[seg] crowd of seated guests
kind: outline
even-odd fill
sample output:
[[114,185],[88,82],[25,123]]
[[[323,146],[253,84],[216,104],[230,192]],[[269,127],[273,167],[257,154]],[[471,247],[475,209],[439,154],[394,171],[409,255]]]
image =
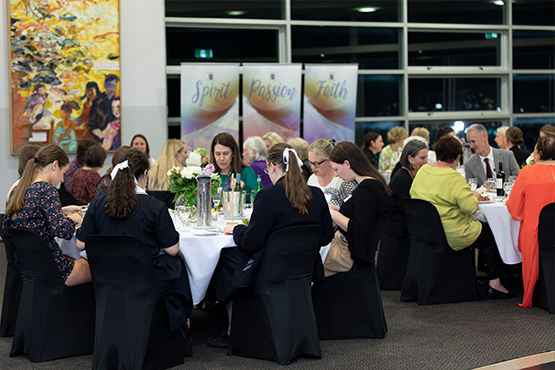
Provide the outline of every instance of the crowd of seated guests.
[[86,205],[95,197],[98,183],[99,183],[101,177],[98,172],[104,165],[107,155],[103,147],[99,145],[94,145],[88,149],[85,155],[85,165],[77,170],[74,174],[71,183],[71,188],[70,192],[76,200],[78,205]]

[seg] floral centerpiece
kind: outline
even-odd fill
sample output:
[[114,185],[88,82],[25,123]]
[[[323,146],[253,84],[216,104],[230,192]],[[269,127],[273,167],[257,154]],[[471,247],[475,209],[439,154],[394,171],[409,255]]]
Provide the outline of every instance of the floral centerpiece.
[[[187,205],[197,205],[197,176],[202,175],[209,175],[211,178],[211,196],[215,195],[221,185],[221,180],[220,175],[216,172],[213,164],[202,165],[202,160],[206,155],[206,150],[200,148],[189,153],[189,156],[186,162],[187,166],[185,167],[174,167],[168,171],[169,181],[168,190],[175,194],[174,202],[181,196],[185,197]],[[204,151],[204,156],[201,152]]]

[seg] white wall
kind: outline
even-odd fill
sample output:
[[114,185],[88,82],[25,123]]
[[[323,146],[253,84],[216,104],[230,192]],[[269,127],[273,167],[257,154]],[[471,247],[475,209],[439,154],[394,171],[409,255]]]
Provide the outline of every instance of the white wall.
[[[147,137],[151,148],[151,155],[156,159],[167,138],[167,111],[165,66],[166,62],[164,8],[164,0],[120,0],[120,31],[121,77],[122,127],[122,144],[129,144],[134,134],[141,133]],[[8,20],[6,4],[3,0],[0,9],[0,77],[0,203],[4,199],[10,186],[17,177],[18,158],[10,154],[9,99],[9,67]],[[110,166],[111,154],[106,163],[105,169]]]

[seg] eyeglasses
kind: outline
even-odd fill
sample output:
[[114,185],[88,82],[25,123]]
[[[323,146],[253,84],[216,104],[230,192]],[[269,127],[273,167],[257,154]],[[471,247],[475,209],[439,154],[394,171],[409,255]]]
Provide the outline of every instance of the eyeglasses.
[[321,164],[328,160],[329,159],[324,159],[326,160],[323,160],[319,162],[311,162],[309,161],[310,166],[315,168],[319,168]]
[[264,173],[268,174],[268,165],[266,165],[263,169]]

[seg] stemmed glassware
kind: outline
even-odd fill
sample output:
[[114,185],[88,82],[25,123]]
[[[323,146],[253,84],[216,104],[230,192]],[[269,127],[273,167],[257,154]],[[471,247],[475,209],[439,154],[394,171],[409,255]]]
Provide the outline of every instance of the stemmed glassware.
[[213,197],[212,199],[214,206],[214,207],[216,210],[217,213],[219,206],[221,202],[222,197],[221,196],[221,192],[222,188],[220,187],[217,192]]
[[512,181],[506,181],[503,183],[503,187],[505,194],[505,200],[509,198],[511,191],[512,191],[513,183]]
[[181,196],[176,200],[175,205],[175,210],[177,214],[179,219],[185,227],[186,229],[189,225],[189,220],[192,210],[190,205],[187,205],[186,198],[183,196]]

